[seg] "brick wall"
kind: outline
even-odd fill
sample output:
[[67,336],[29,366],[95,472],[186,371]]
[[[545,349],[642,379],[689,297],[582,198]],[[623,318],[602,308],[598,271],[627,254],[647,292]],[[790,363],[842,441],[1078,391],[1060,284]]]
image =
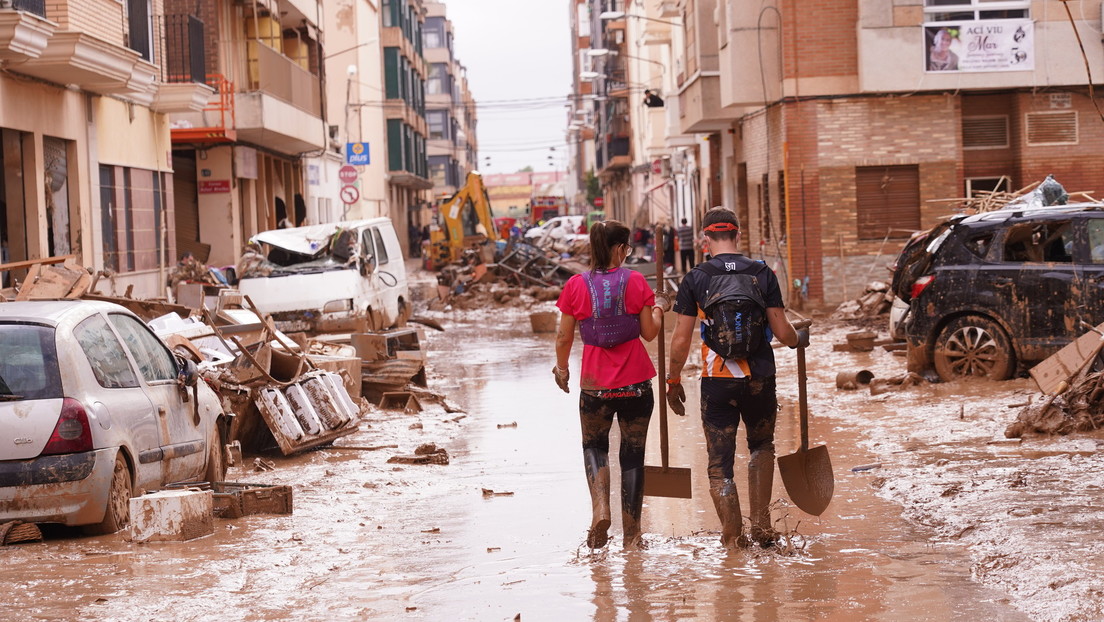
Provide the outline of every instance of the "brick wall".
[[1044,179],[1047,174],[1052,174],[1069,191],[1095,191],[1094,197],[1104,198],[1104,122],[1085,93],[1074,93],[1071,97],[1071,109],[1078,112],[1078,143],[1069,145],[1028,145],[1024,128],[1026,114],[1030,112],[1044,112],[1052,110],[1048,94],[1019,93],[1012,96],[1014,114],[1012,141],[1019,165],[1015,172],[1018,181],[1012,185],[1016,188]]
[[128,27],[123,4],[114,0],[71,0],[57,3],[69,5],[62,10],[67,11],[66,28],[69,30],[80,31],[114,45],[125,46],[126,42],[125,33]]
[[[854,75],[858,73],[858,55],[856,29],[858,17],[858,2],[834,0],[783,0],[781,8],[783,19],[783,47],[784,71],[786,79],[799,77]],[[762,17],[765,24],[773,24],[776,20],[774,15]],[[778,54],[773,49],[770,54]]]

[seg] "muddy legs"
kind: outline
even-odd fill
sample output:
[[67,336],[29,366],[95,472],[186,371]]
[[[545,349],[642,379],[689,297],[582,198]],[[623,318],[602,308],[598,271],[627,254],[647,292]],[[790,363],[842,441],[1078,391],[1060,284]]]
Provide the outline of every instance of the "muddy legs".
[[750,501],[751,539],[764,547],[770,546],[774,541],[777,535],[772,526],[769,506],[771,501],[775,454],[772,448],[753,451],[749,462],[748,477],[748,486]]
[[608,541],[608,530],[611,522],[610,497],[610,475],[606,453],[596,449],[584,449],[584,465],[592,502],[592,521],[587,538],[587,545],[591,548],[602,548]]
[[622,516],[624,536],[623,543],[626,549],[641,547],[641,519],[644,484],[644,470],[641,466],[637,468],[627,469],[622,472],[621,494],[622,500]]
[[732,479],[710,479],[710,493],[722,526],[721,542],[726,549],[737,549],[742,533],[742,520],[737,489]]

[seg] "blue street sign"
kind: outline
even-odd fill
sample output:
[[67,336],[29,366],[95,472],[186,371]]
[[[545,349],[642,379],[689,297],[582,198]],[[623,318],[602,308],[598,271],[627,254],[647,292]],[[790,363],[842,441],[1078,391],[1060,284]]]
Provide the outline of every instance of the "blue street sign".
[[346,162],[351,165],[366,165],[370,164],[369,149],[369,143],[365,142],[352,142],[346,144]]

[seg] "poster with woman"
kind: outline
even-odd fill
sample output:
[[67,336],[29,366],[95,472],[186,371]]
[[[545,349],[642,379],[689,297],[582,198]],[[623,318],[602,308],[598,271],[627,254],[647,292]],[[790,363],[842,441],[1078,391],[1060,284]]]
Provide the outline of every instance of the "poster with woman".
[[1030,20],[978,20],[965,22],[932,24],[924,26],[925,53],[924,58],[926,72],[1029,71],[1034,69],[1033,24]]

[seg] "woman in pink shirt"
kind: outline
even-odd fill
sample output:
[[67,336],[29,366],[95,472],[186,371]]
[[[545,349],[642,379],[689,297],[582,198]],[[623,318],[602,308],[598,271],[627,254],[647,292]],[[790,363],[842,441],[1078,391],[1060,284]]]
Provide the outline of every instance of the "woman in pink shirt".
[[607,545],[610,522],[609,432],[616,415],[621,437],[619,452],[624,547],[640,547],[640,519],[643,499],[644,455],[648,426],[654,403],[651,380],[657,373],[640,338],[650,341],[657,336],[662,313],[671,307],[668,296],[653,294],[642,274],[620,267],[631,251],[629,228],[619,222],[610,220],[595,223],[589,231],[592,270],[572,277],[566,284],[556,306],[562,311],[556,342],[557,364],[553,371],[558,387],[569,393],[568,363],[577,325],[584,344],[580,377],[580,413],[585,471],[592,499],[592,520],[587,539],[588,547],[597,548]]

